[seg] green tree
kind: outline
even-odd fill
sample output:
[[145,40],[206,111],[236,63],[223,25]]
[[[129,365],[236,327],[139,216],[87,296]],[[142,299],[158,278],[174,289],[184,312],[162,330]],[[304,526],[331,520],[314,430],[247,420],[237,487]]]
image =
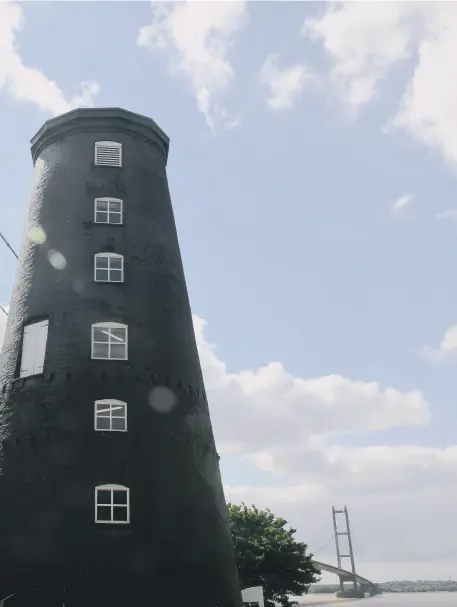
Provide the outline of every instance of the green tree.
[[249,508],[244,503],[240,505],[228,504],[230,523],[237,561],[240,580],[242,587],[263,586],[266,607],[273,607],[275,601],[284,607],[298,603],[290,600],[287,595],[300,596],[308,591],[310,584],[315,583],[320,572],[312,560],[313,555],[306,553],[307,545],[294,539],[295,529],[286,529],[287,521],[274,515],[270,510],[258,510],[254,505]]

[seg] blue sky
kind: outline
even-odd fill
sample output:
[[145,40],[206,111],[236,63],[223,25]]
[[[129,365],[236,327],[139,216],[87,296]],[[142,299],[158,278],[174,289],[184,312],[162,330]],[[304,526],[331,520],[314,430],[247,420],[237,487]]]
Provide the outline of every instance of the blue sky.
[[[168,174],[204,372],[208,389],[227,498],[268,507],[289,519],[304,540],[324,545],[331,530],[331,506],[347,503],[356,533],[360,572],[380,579],[403,577],[431,578],[457,576],[455,507],[457,471],[455,355],[457,351],[455,274],[457,132],[456,101],[457,6],[452,3],[378,3],[246,2],[230,3],[13,2],[0,4],[0,177],[5,191],[0,206],[1,231],[19,250],[33,172],[28,141],[46,119],[77,105],[118,106],[152,117],[171,138]],[[16,265],[10,251],[0,246],[0,301],[8,305]],[[335,561],[331,544],[317,555],[322,560]],[[435,522],[424,532],[425,520]]]

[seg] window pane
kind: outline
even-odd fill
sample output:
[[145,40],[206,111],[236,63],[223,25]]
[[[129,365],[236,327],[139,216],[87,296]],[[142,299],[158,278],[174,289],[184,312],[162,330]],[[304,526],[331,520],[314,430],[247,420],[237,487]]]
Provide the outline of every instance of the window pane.
[[109,275],[109,271],[104,269],[101,270],[97,269],[96,270],[95,275],[95,279],[96,281],[107,282],[108,280]]
[[110,281],[113,282],[122,282],[122,271],[120,270],[115,269],[110,271]]
[[124,417],[126,412],[126,406],[121,404],[113,404],[111,408],[112,414],[115,417]]
[[96,426],[97,430],[110,430],[110,418],[108,417],[97,417]]
[[100,521],[111,521],[111,507],[109,506],[97,506],[97,520]]
[[110,268],[113,269],[121,269],[122,267],[122,258],[112,257],[110,260]]
[[109,345],[107,344],[94,343],[93,346],[93,357],[96,358],[109,358]]
[[96,215],[96,222],[99,223],[108,223],[108,213],[106,212],[98,212],[97,210]]
[[113,509],[113,521],[120,522],[127,522],[127,507],[125,506],[114,506]]
[[104,417],[109,417],[110,415],[110,406],[105,404],[98,404],[97,407],[97,411],[96,409],[97,416]]
[[112,429],[115,430],[124,431],[126,427],[125,419],[122,417],[113,417],[112,420]]
[[112,491],[110,490],[104,490],[101,489],[97,490],[97,504],[111,504],[111,497]]
[[95,328],[93,330],[93,341],[96,342],[108,342],[109,340],[109,330],[107,329]]
[[110,201],[109,208],[110,211],[112,212],[116,212],[120,213],[121,211],[121,202],[117,201]]
[[119,505],[123,504],[127,505],[127,491],[123,490],[113,490],[113,503]]
[[95,258],[95,264],[97,268],[108,268],[109,263],[108,261],[108,257],[104,257],[100,256]]
[[115,359],[125,359],[126,349],[126,348],[125,344],[111,344],[111,354],[110,358]]
[[110,218],[109,223],[114,224],[120,224],[122,223],[122,219],[121,214],[116,213],[112,213],[111,215],[110,213]]
[[126,340],[126,330],[123,328],[112,328],[110,331],[111,338],[111,342],[119,344],[120,343],[124,343]]
[[97,211],[107,211],[108,209],[108,201],[99,201],[101,200],[97,201],[96,206]]

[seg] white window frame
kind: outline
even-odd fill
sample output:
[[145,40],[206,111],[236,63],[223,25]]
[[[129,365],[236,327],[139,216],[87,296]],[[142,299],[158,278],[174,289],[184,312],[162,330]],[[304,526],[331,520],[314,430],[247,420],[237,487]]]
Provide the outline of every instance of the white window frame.
[[[121,143],[112,141],[96,141],[94,149],[94,162],[96,166],[122,167],[123,154],[122,145]],[[118,150],[119,155],[119,159],[118,163],[104,162],[99,162],[100,159],[98,154],[99,150],[103,150],[105,148],[112,148]]]
[[[115,253],[109,252],[101,252],[94,255],[94,282],[102,282],[117,283],[119,284],[124,282],[124,259],[123,255]],[[111,268],[111,259],[121,259],[121,269],[120,267],[121,276],[121,280],[117,281],[111,280],[111,269],[118,271],[120,270],[118,268]],[[97,279],[97,269],[102,270],[107,270],[108,274],[108,280],[103,280]],[[97,268],[97,260],[103,258],[108,258],[108,268]]]
[[[91,355],[92,359],[99,360],[112,360],[117,361],[124,360],[128,360],[128,326],[124,324],[111,322],[101,322],[92,324],[91,335]],[[94,356],[94,344],[97,343],[119,344],[119,341],[113,341],[109,338],[108,342],[94,342],[94,335],[95,329],[106,329],[109,334],[109,329],[125,329],[125,342],[120,342],[123,344],[125,343],[125,358],[99,357]],[[114,336],[109,335],[111,339]],[[109,347],[109,352],[111,349]]]
[[20,373],[20,377],[27,377],[42,374],[44,369],[44,365],[46,354],[46,350],[48,335],[49,319],[38,321],[26,324],[23,329]]
[[[95,506],[95,522],[99,524],[116,524],[122,525],[130,523],[130,489],[126,486],[114,484],[107,484],[103,485],[95,486],[95,494],[94,498]],[[114,506],[121,507],[125,507],[127,512],[127,516],[125,521],[119,521],[113,520]],[[101,520],[98,516],[98,507],[104,507],[111,506],[111,520]],[[98,491],[111,491],[111,497],[110,504],[98,504]],[[124,491],[127,497],[125,505],[119,504],[114,504],[113,493],[115,491]]]
[[[114,399],[103,399],[101,400],[96,400],[94,404],[94,431],[127,432],[128,416],[127,402]],[[113,428],[113,419],[123,419],[125,422],[125,428],[123,429]],[[109,428],[100,428],[96,426],[99,419],[109,419]],[[100,406],[109,411],[109,415],[105,416],[101,416],[98,407]],[[123,409],[123,415],[113,415],[113,411],[115,412],[121,408]]]
[[[118,198],[110,197],[102,197],[94,199],[94,223],[98,224],[111,225],[123,225],[123,200]],[[116,211],[110,210],[110,202],[120,203],[120,212]],[[107,214],[108,221],[97,221],[97,212]],[[103,211],[98,209],[97,208],[99,202],[107,202],[107,211]],[[120,222],[117,223],[109,221],[111,216],[115,215],[120,215]]]

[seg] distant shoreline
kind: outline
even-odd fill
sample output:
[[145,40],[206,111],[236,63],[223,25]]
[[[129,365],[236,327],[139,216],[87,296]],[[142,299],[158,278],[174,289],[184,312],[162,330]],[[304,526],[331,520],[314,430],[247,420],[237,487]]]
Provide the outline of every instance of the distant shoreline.
[[[452,592],[457,592],[457,581],[451,580],[420,580],[416,581],[408,580],[401,580],[397,581],[390,581],[377,584],[384,594],[411,594],[441,592],[451,593]],[[319,584],[311,586],[308,595],[316,596],[323,595],[327,596],[335,593],[340,589],[338,584]]]

